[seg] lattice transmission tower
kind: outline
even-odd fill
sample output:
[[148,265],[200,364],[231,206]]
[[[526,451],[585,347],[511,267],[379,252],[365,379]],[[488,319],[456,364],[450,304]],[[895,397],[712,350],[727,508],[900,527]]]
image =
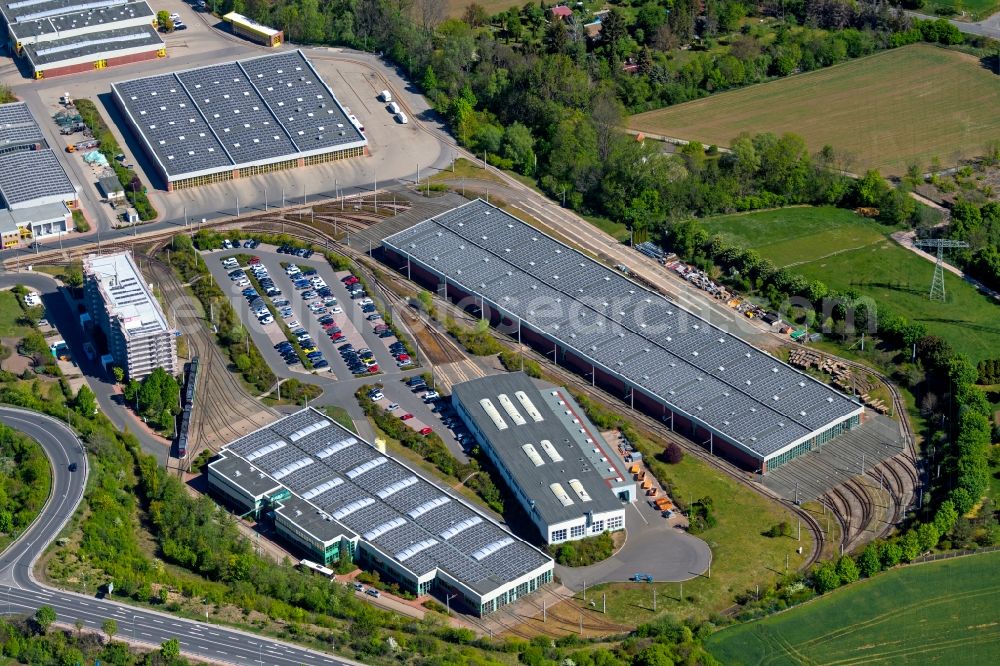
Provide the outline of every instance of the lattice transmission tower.
[[945,248],[966,248],[971,247],[967,242],[948,239],[924,239],[915,241],[914,245],[925,248],[936,248],[936,264],[928,299],[945,302],[945,295],[943,261],[943,255]]

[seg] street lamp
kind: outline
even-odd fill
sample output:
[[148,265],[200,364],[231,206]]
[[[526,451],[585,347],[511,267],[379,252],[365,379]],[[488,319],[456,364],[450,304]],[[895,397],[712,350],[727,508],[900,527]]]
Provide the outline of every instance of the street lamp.
[[458,596],[457,593],[453,593],[455,594],[450,594],[446,595],[446,601],[447,613],[450,617],[450,599],[456,596]]
[[264,186],[263,187],[264,198],[265,208],[265,212],[269,211],[268,210],[268,206],[267,189],[266,185]]

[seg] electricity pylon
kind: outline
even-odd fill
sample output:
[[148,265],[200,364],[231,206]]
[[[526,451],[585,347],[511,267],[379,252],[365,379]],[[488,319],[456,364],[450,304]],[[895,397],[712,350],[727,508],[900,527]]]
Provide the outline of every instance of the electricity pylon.
[[971,247],[967,242],[948,239],[923,239],[925,240],[915,240],[914,245],[925,248],[936,248],[936,262],[935,269],[929,294],[929,299],[933,301],[945,301],[945,292],[943,272],[943,253],[945,248],[966,248]]

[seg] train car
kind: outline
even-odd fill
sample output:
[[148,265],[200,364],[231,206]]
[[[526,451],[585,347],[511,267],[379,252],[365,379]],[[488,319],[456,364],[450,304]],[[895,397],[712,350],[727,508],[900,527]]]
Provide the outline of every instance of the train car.
[[186,372],[184,399],[183,406],[193,406],[195,397],[198,373],[199,369],[199,357],[194,357],[188,365]]
[[187,447],[189,436],[190,423],[192,410],[192,406],[186,406],[183,411],[179,420],[177,435],[178,458],[184,458],[187,454]]

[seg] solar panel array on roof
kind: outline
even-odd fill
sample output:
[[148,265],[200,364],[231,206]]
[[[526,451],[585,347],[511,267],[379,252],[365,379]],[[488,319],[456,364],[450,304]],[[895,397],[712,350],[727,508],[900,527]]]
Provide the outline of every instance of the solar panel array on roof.
[[40,144],[44,145],[45,141],[39,127],[23,101],[0,105],[0,151],[12,149],[19,146],[27,148]]
[[301,155],[320,154],[335,149],[366,145],[367,140],[349,120],[333,93],[299,50],[116,83],[111,86],[120,104],[169,178],[289,160]]
[[[549,562],[548,558],[528,544],[512,537],[508,532],[403,465],[381,453],[317,411],[307,408],[231,443],[224,451],[241,457],[309,503],[323,520],[344,526],[347,534],[359,534],[373,547],[419,576],[440,568],[480,593],[486,593]],[[282,513],[294,522],[295,514]]]
[[76,199],[76,190],[54,153],[48,149],[27,151],[16,151],[0,154],[0,196],[6,206],[11,207],[38,199],[50,197],[61,197],[61,201],[72,201]]
[[134,52],[152,52],[163,48],[163,42],[157,31],[150,25],[122,27],[100,30],[36,43],[32,42],[22,44],[23,52],[36,70],[59,65],[85,58],[105,54],[108,58],[116,56],[116,52],[128,50]]
[[662,400],[676,410],[690,415],[758,456],[765,457],[862,410],[861,406],[837,391],[797,371],[739,339],[480,199],[439,215],[385,239],[384,245],[419,261],[471,293],[479,294],[534,328]]
[[67,31],[91,28],[95,30],[106,29],[123,24],[131,25],[143,21],[151,23],[153,18],[153,12],[145,1],[124,3],[123,0],[114,0],[113,6],[97,7],[90,6],[86,9],[74,8],[75,2],[59,9],[60,14],[39,18],[20,18],[17,22],[10,25],[10,32],[19,41],[24,42],[28,39],[46,36],[58,35]]

